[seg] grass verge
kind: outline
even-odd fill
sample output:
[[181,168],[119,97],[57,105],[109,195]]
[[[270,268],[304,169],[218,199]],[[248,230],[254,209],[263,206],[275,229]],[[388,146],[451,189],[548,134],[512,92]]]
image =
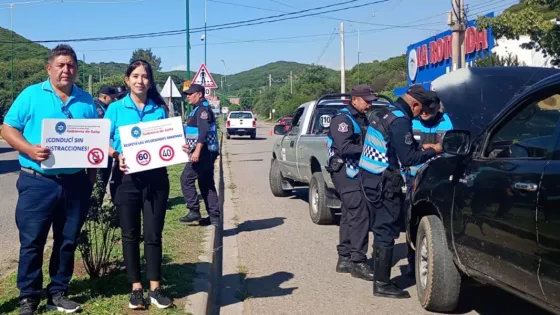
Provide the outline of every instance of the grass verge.
[[[113,252],[113,259],[114,267],[109,274],[98,279],[90,279],[85,272],[78,250],[75,265],[74,276],[70,286],[70,298],[82,304],[83,314],[184,314],[184,308],[187,296],[192,289],[192,281],[195,274],[198,257],[202,252],[201,244],[204,234],[204,228],[197,225],[184,225],[177,220],[187,212],[181,192],[179,178],[184,165],[175,165],[168,168],[170,184],[169,210],[166,215],[165,226],[163,234],[163,249],[162,286],[168,295],[174,298],[176,307],[171,309],[161,310],[153,307],[146,311],[129,311],[127,307],[129,295],[131,288],[126,277],[126,273],[122,264],[122,248],[119,242]],[[16,272],[0,281],[0,314],[18,314],[18,297],[19,292],[16,287]],[[44,286],[49,283],[48,272],[48,256],[46,252],[43,266]],[[145,261],[142,254],[142,273],[144,286],[146,290],[149,285],[145,277]],[[43,300],[39,309],[39,313],[47,313],[44,306],[47,301]],[[143,253],[143,245],[141,244],[141,253]],[[205,205],[201,201],[201,207]]]

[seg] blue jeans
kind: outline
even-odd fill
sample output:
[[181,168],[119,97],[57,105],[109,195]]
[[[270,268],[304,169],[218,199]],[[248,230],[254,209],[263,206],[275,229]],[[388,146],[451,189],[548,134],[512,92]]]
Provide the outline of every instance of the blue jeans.
[[50,259],[49,272],[51,281],[47,288],[50,294],[61,292],[66,292],[73,273],[75,252],[79,235],[88,213],[92,186],[87,175],[84,171],[59,178],[49,178],[21,171],[16,184],[19,196],[16,207],[16,224],[19,230],[20,250],[17,279],[17,286],[20,291],[20,298],[32,297],[39,298],[42,290],[43,280],[42,268],[44,247],[52,225],[54,242]]

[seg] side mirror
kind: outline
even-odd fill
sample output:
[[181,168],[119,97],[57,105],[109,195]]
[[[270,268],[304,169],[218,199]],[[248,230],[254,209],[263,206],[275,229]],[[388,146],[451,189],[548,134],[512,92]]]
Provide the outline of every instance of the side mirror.
[[275,125],[274,128],[274,134],[279,135],[284,135],[287,131],[285,127],[286,126],[280,125]]
[[465,156],[469,154],[471,145],[470,139],[471,137],[471,132],[464,130],[448,130],[444,135],[442,141],[442,146],[443,152],[454,155]]

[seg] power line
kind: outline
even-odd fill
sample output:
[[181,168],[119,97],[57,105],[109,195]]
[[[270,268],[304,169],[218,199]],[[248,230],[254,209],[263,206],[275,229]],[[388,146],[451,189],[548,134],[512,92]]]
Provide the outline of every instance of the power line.
[[326,52],[328,48],[332,42],[337,29],[335,28],[331,34],[331,35],[322,51],[317,59],[316,64],[320,64],[319,63],[321,59],[324,55]]
[[[206,31],[212,31],[224,29],[230,29],[239,27],[263,24],[312,16],[328,12],[334,12],[367,6],[388,1],[390,0],[376,0],[378,1],[370,2],[365,4],[329,10],[329,11],[313,13],[292,17],[286,17],[268,21],[261,21],[264,19],[269,19],[272,17],[266,17],[248,20],[208,26]],[[45,43],[68,42],[104,41],[109,40],[134,39],[141,38],[180,35],[185,33],[187,29],[182,29],[180,30],[175,30],[138,34],[114,36],[86,38],[68,39],[46,40],[25,41],[15,42],[13,43]],[[189,33],[195,33],[198,31],[204,30],[204,27],[190,29]],[[296,13],[306,12],[317,9],[324,8],[325,6],[317,8],[303,10]],[[343,3],[359,1],[357,0],[352,0]],[[11,43],[9,41],[1,43]],[[289,14],[294,14],[297,12],[293,12]],[[234,24],[238,22],[238,26]],[[247,23],[252,21],[254,23]]]

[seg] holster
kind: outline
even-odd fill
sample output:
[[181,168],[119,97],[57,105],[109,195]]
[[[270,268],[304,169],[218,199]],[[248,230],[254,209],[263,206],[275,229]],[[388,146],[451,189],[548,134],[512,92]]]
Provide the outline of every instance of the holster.
[[338,156],[334,156],[330,158],[329,161],[328,165],[326,167],[327,172],[331,173],[329,174],[335,173],[341,170],[345,163],[344,159],[342,157]]
[[402,194],[402,187],[404,184],[404,180],[399,170],[388,168],[382,173],[381,186],[381,190],[384,196],[392,200],[397,194]]

